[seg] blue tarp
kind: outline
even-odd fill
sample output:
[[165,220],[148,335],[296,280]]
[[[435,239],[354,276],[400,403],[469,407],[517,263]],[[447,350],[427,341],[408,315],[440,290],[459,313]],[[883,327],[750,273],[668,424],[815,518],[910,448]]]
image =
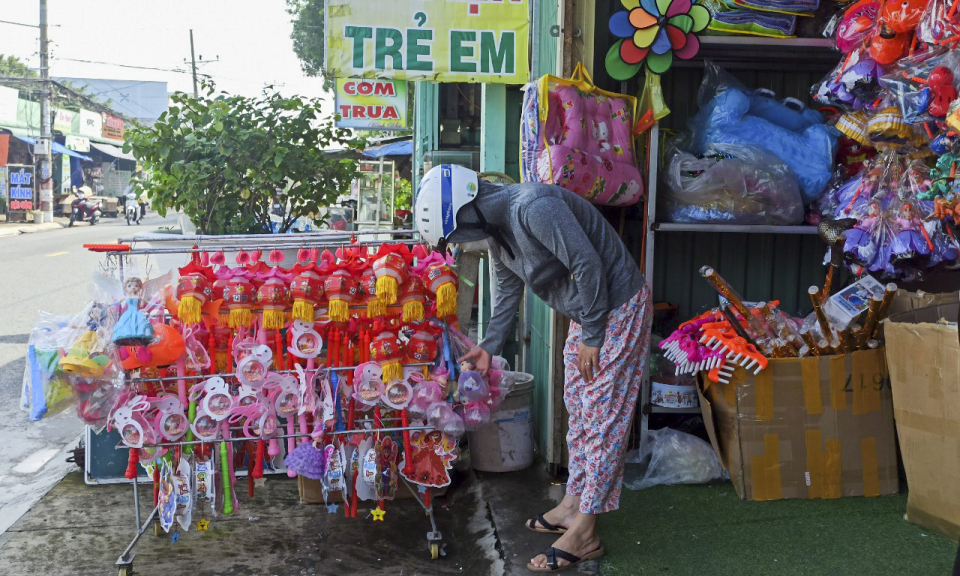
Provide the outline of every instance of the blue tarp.
[[[52,152],[66,155],[88,161],[92,161],[92,158],[71,150],[60,144],[55,141],[51,141]],[[32,146],[36,144],[35,140],[29,137],[23,136],[15,136],[16,138]]]
[[411,156],[413,153],[413,146],[412,139],[408,139],[370,147],[362,151],[363,156],[369,158],[379,158],[389,156]]

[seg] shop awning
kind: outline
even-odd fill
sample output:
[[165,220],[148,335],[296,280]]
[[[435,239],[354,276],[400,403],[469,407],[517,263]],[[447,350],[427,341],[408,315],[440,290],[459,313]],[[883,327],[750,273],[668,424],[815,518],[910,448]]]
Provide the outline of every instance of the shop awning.
[[123,152],[122,149],[114,145],[101,143],[91,141],[91,147],[107,155],[120,159],[132,161],[136,162],[136,158],[132,154]]
[[387,143],[370,147],[362,151],[363,156],[369,158],[380,158],[388,156],[411,156],[413,153],[413,144],[412,139],[405,140]]
[[[92,161],[92,158],[69,149],[55,141],[51,141],[52,152],[67,155],[88,161]],[[25,136],[15,135],[16,138],[32,146],[35,146],[36,142],[33,138]]]

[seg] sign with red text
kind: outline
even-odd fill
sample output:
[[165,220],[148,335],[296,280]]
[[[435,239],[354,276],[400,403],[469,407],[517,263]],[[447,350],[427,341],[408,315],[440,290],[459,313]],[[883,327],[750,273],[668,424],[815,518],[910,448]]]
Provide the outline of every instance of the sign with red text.
[[35,170],[33,165],[17,165],[11,164],[7,166],[6,189],[9,202],[9,212],[25,212],[33,210],[35,206]]
[[405,81],[344,78],[338,78],[336,84],[336,112],[338,116],[337,126],[348,128],[383,130],[404,130],[408,128],[407,93],[407,85]]
[[125,130],[124,121],[120,118],[103,112],[102,117],[102,137],[108,139],[123,140],[124,138]]

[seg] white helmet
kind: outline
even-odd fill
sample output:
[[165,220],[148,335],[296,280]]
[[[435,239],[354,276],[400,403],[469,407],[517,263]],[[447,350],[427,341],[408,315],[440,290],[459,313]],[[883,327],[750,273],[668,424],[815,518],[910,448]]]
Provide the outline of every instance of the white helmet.
[[448,238],[457,226],[456,216],[461,208],[475,199],[478,192],[478,175],[474,171],[459,165],[444,164],[433,167],[423,178],[419,187],[415,203],[414,218],[417,229],[424,240],[435,247],[442,238]]

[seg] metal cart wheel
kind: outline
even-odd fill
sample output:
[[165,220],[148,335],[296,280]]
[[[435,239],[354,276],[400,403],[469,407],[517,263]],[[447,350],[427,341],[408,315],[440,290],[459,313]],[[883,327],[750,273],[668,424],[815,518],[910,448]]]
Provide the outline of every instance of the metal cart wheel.
[[435,560],[439,558],[439,542],[430,542],[430,549],[431,559]]
[[123,566],[118,569],[118,576],[133,576],[133,569],[132,564],[128,566]]
[[154,523],[153,528],[154,535],[160,537],[164,536],[165,534],[159,521],[155,522]]

